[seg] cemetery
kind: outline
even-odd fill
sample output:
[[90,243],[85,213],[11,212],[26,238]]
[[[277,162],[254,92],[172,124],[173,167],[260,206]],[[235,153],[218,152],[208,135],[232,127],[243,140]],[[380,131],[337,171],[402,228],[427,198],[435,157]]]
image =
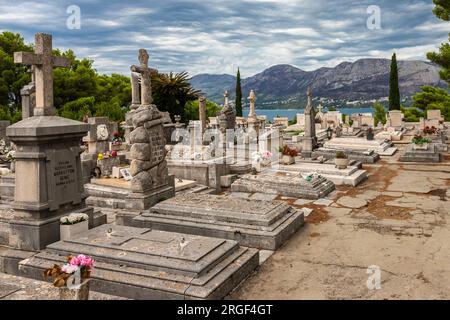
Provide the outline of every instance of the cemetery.
[[[5,159],[0,170],[0,280],[46,281],[41,286],[50,285],[43,276],[66,272],[53,266],[70,261],[84,267],[92,275],[73,293],[60,291],[60,299],[83,299],[107,296],[111,299],[288,299],[397,298],[381,292],[368,293],[347,284],[352,279],[349,270],[359,270],[355,277],[363,282],[367,266],[381,263],[380,256],[392,263],[380,266],[386,271],[391,292],[421,275],[443,290],[445,285],[434,271],[418,269],[410,256],[418,256],[420,242],[425,240],[432,249],[416,258],[422,266],[427,258],[442,264],[449,257],[440,242],[450,236],[447,227],[450,172],[448,149],[450,127],[438,110],[431,110],[417,123],[405,123],[403,111],[391,109],[384,124],[377,123],[371,113],[344,115],[339,111],[327,111],[314,100],[312,87],[307,88],[304,114],[297,114],[295,125],[286,117],[275,117],[272,122],[257,114],[257,92],[250,89],[248,96],[249,112],[247,117],[237,116],[228,91],[224,91],[224,103],[214,118],[207,115],[205,95],[198,95],[198,119],[181,124],[181,115],[161,112],[153,97],[150,53],[145,49],[136,50],[139,64],[130,66],[131,105],[121,123],[99,116],[87,116],[82,122],[58,116],[54,104],[54,68],[70,68],[70,59],[52,54],[52,35],[36,33],[33,52],[14,52],[14,64],[30,66],[33,81],[21,89],[22,120],[15,123],[0,122],[1,149]],[[383,254],[385,237],[395,253],[405,250],[407,255]],[[414,298],[422,296],[411,288],[400,298]],[[324,290],[333,282],[333,290]]]

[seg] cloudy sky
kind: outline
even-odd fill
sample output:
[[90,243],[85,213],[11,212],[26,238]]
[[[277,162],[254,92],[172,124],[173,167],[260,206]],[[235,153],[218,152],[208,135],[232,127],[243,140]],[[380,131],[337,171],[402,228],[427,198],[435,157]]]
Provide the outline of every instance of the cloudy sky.
[[[95,61],[94,65],[100,72],[129,74],[129,65],[137,63],[137,52],[140,47],[149,50],[151,67],[164,71],[187,71],[192,75],[203,73],[222,73],[235,74],[238,65],[244,77],[250,76],[276,64],[291,64],[306,70],[312,70],[325,66],[334,66],[343,61],[353,61],[365,57],[388,58],[395,50],[400,60],[425,59],[425,52],[433,50],[448,38],[450,23],[440,22],[431,12],[433,6],[431,0],[276,0],[243,0],[239,1],[203,0],[135,0],[131,1],[69,0],[28,1],[12,0],[0,0],[0,31],[7,30],[21,33],[27,42],[33,42],[35,32],[53,33],[54,48],[73,49],[77,56],[90,58]],[[81,29],[69,29],[66,24],[69,17],[67,10],[70,5],[77,5],[81,11]],[[368,28],[367,23],[373,12],[368,13],[369,5],[377,5],[380,9],[381,29]]]

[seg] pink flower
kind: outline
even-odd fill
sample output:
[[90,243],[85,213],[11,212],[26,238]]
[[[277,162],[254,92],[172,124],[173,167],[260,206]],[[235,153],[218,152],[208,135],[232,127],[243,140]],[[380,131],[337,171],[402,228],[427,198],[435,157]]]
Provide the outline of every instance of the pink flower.
[[74,273],[78,270],[78,266],[69,264],[66,264],[62,266],[61,271],[65,273],[70,274]]
[[80,265],[80,261],[78,257],[74,257],[70,260],[69,264],[70,262],[70,265],[74,266],[78,266]]

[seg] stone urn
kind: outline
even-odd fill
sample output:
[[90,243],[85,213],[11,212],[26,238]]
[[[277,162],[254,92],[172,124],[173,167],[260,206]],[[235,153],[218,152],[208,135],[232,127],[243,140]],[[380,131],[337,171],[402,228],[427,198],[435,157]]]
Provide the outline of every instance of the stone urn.
[[60,288],[59,289],[60,300],[89,300],[90,283],[90,279],[85,279],[80,285],[76,285],[72,288],[67,287],[67,286]]
[[60,240],[68,240],[81,233],[89,230],[89,223],[86,219],[86,221],[84,221],[73,224],[66,225],[62,224],[60,226]]
[[339,169],[345,169],[347,168],[349,163],[349,159],[347,158],[335,158],[335,166]]
[[284,165],[290,165],[295,163],[295,157],[288,155],[282,155],[282,159],[281,160]]

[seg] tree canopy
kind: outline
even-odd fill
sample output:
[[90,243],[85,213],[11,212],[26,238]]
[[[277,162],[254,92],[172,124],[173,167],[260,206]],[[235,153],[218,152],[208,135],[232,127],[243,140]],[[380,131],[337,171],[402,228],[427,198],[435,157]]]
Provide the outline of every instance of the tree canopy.
[[242,117],[242,96],[241,79],[240,72],[239,68],[238,68],[236,80],[236,87],[235,91],[236,93],[235,106],[236,112],[236,116],[241,117]]
[[[59,115],[65,117],[81,121],[85,115],[92,116],[106,116],[115,121],[122,121],[131,103],[131,87],[129,77],[118,74],[107,75],[98,73],[93,66],[94,61],[89,59],[79,59],[71,49],[63,52],[55,48],[52,53],[57,56],[63,56],[69,58],[71,62],[70,68],[54,68],[54,105]],[[31,81],[30,67],[25,66],[14,63],[13,54],[18,51],[33,51],[33,46],[25,44],[23,37],[19,34],[6,31],[0,34],[0,119],[15,122],[21,120],[21,100],[20,89]],[[161,111],[169,111],[172,117],[178,114],[184,117],[188,114],[183,111],[187,102],[197,99],[199,93],[190,86],[187,72],[163,74],[155,71],[152,75],[152,89],[154,102]]]
[[389,90],[389,110],[400,110],[400,93],[399,89],[398,70],[396,55],[395,53],[392,55],[390,71]]

